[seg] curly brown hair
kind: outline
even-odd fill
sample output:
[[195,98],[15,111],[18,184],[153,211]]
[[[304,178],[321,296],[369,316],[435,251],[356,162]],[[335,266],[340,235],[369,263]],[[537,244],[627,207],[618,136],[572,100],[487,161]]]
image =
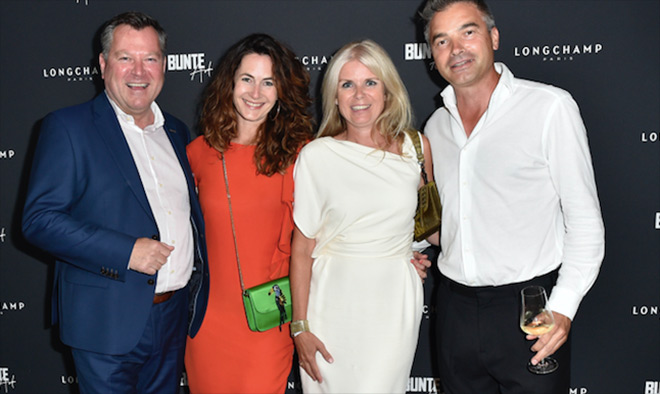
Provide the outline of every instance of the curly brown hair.
[[276,173],[283,173],[294,161],[300,148],[313,137],[313,119],[309,111],[312,101],[309,95],[310,76],[291,50],[267,34],[253,34],[244,38],[232,46],[221,60],[216,74],[208,87],[202,108],[200,123],[200,128],[208,144],[220,152],[224,152],[230,146],[231,140],[237,136],[237,114],[233,105],[234,76],[244,56],[252,53],[269,56],[272,62],[274,82],[277,90],[278,102],[269,113],[265,121],[259,128],[254,159],[258,173],[270,176]]

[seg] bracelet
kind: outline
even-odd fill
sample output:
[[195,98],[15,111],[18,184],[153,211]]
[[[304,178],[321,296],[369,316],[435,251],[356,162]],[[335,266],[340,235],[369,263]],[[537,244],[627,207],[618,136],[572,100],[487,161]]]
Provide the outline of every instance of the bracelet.
[[290,331],[292,339],[293,338],[303,332],[310,332],[309,327],[308,320],[296,320],[291,322],[290,327]]

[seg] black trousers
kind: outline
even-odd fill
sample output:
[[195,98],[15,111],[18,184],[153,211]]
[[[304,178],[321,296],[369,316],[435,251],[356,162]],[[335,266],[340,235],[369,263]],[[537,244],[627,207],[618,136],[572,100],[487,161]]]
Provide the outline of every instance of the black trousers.
[[494,287],[466,287],[441,275],[437,297],[437,320],[436,325],[438,366],[443,387],[446,394],[533,394],[537,393],[568,394],[570,384],[570,338],[553,356],[559,363],[559,369],[551,374],[537,375],[530,373],[525,366],[534,354],[530,349],[535,341],[528,341],[519,326],[521,303],[520,290],[529,285],[541,285],[549,293],[556,281],[558,271],[554,271],[526,282]]

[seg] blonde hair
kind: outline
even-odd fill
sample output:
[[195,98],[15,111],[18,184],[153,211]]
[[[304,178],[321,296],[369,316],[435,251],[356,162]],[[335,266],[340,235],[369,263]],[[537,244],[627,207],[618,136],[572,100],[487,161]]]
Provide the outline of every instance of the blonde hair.
[[413,116],[408,93],[392,61],[383,48],[372,40],[367,39],[349,43],[344,46],[334,55],[327,68],[322,84],[323,118],[316,137],[338,135],[346,129],[346,124],[338,109],[336,102],[340,69],[351,60],[357,60],[365,66],[383,82],[385,90],[385,100],[383,112],[376,120],[376,128],[389,144],[396,140],[400,147],[406,130],[412,129]]

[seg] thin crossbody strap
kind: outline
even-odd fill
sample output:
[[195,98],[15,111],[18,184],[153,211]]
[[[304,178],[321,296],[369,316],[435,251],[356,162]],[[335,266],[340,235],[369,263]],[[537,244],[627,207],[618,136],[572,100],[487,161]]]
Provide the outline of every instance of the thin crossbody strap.
[[231,201],[231,197],[229,189],[227,172],[225,159],[223,152],[222,157],[223,171],[225,183],[228,202],[230,216],[233,236],[237,262],[242,293],[245,294],[245,288],[243,279],[238,250],[237,240],[235,227],[232,206]]
[[421,145],[421,140],[419,134],[416,130],[408,130],[407,132],[411,139],[414,145],[417,156],[418,163],[421,169],[421,175],[425,185],[428,183],[428,178],[425,169],[425,161],[424,156]]

